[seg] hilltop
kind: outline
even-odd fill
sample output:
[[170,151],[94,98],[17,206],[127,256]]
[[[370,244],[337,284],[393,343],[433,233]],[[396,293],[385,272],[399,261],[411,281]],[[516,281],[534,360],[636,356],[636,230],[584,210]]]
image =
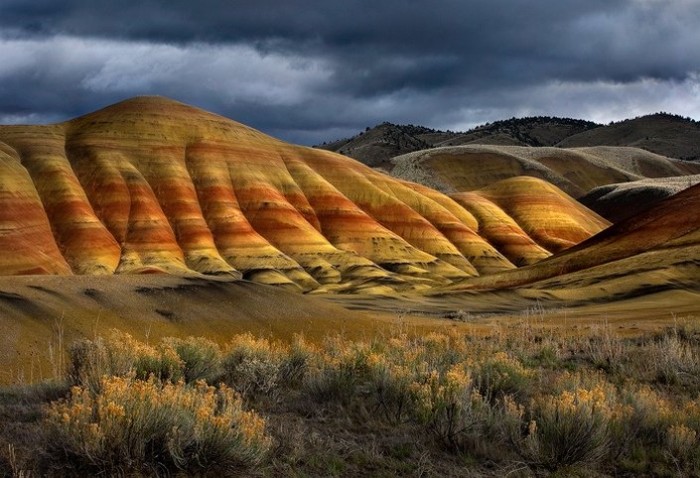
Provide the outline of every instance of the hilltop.
[[489,186],[498,181],[523,175],[540,178],[553,184],[575,198],[581,197],[596,187],[648,178],[662,178],[700,173],[700,163],[675,160],[637,148],[627,147],[605,147],[569,148],[480,145],[479,144],[436,148],[409,153],[392,159],[392,175],[403,179],[420,182],[447,193],[469,191]]

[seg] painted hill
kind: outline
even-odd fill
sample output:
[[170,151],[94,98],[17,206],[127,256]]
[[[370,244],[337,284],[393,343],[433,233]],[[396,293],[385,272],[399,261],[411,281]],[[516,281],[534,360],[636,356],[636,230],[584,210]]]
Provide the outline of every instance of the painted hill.
[[[476,217],[479,222],[479,233],[486,238],[517,265],[532,264],[554,253],[570,248],[611,225],[606,220],[593,214],[585,207],[550,183],[536,178],[523,176],[500,181],[478,191],[457,193],[450,196]],[[530,241],[548,252],[545,256],[530,246]]]
[[554,184],[570,195],[579,198],[595,187],[647,178],[660,178],[700,173],[700,164],[672,159],[637,148],[619,147],[600,147],[565,149],[546,147],[537,148],[513,146],[469,145],[465,146],[438,148],[410,153],[393,159],[394,167],[391,174],[402,179],[420,182],[447,193],[468,191],[485,187],[500,180],[523,175],[537,177]]
[[352,137],[316,146],[319,148],[341,153],[351,157],[373,167],[390,168],[390,159],[396,156],[416,151],[438,147],[469,144],[515,145],[526,146],[553,146],[568,137],[599,126],[594,122],[564,118],[542,116],[538,117],[515,118],[486,124],[465,132],[442,131],[414,125],[398,125],[386,122],[364,131]]
[[613,300],[673,288],[677,288],[697,291],[700,285],[700,185],[695,185],[657,204],[645,212],[615,224],[598,234],[570,249],[533,265],[513,271],[468,280],[456,289],[497,289],[526,287],[552,290],[571,300]]
[[700,123],[689,118],[663,113],[658,113],[599,127],[573,135],[561,141],[557,146],[564,147],[579,147],[605,145],[610,146],[629,146],[641,148],[668,157],[695,161],[700,159]]
[[[449,197],[425,187],[388,176],[336,153],[287,144],[233,121],[162,97],[137,97],[65,123],[43,126],[0,126],[0,228],[0,274],[106,274],[121,273],[228,274],[267,284],[297,285],[302,289],[379,292],[430,287],[477,275],[513,269],[512,252],[502,253],[479,233],[480,222],[471,212]],[[591,211],[579,210],[570,219],[592,234],[607,225]],[[524,232],[523,240],[531,240],[542,248],[541,257],[551,252],[547,243]],[[570,232],[554,232],[554,241],[571,241]]]
[[646,179],[622,183],[617,183],[596,187],[580,198],[580,202],[609,220],[615,222],[631,217],[649,208],[654,204],[665,198],[669,197],[700,182],[700,174],[695,175],[679,176],[655,179]]

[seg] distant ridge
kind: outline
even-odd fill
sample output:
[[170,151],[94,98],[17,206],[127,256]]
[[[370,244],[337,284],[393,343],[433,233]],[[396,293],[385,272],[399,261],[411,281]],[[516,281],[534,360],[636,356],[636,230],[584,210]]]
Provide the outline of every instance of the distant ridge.
[[700,161],[700,123],[690,118],[666,113],[658,113],[613,123],[573,135],[561,141],[558,146],[563,147],[610,146],[629,146],[636,147],[668,157],[691,161]]
[[662,112],[603,125],[584,120],[543,116],[508,119],[482,125],[465,132],[442,131],[414,125],[398,125],[385,122],[349,138],[322,144],[316,147],[347,155],[374,167],[390,168],[389,161],[394,156],[437,147],[476,144],[541,147],[548,146],[562,147],[625,146],[636,147],[661,155],[676,159],[695,161],[700,160],[700,123],[690,118]]
[[436,147],[470,144],[517,145],[522,146],[553,146],[569,136],[600,126],[590,121],[544,116],[513,118],[482,125],[465,132],[443,131],[415,125],[400,125],[384,122],[355,136],[315,146],[319,148],[341,153],[359,160],[373,167],[390,167],[390,159],[394,156]]

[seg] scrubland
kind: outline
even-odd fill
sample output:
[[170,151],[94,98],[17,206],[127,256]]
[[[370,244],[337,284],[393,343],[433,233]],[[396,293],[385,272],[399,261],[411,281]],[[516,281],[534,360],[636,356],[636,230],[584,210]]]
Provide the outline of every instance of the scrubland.
[[63,367],[52,381],[3,388],[0,392],[0,472],[7,476],[169,475],[335,476],[700,476],[700,331],[690,319],[654,333],[636,337],[618,337],[607,327],[586,330],[545,327],[522,322],[490,334],[466,334],[452,330],[421,334],[404,326],[367,341],[352,340],[336,334],[314,343],[300,336],[284,342],[248,334],[233,336],[224,347],[203,338],[169,338],[151,344],[116,330],[71,344]]

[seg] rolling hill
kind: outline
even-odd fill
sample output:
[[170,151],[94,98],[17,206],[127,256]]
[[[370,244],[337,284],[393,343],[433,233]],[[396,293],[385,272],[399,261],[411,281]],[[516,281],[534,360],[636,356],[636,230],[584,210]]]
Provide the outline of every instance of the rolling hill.
[[358,160],[371,167],[387,169],[391,167],[390,159],[396,156],[410,152],[431,148],[433,144],[420,137],[427,134],[441,133],[434,130],[410,125],[397,125],[386,122],[366,130],[351,138],[343,139],[317,146],[318,148],[343,154]]
[[610,124],[585,131],[570,136],[558,143],[559,147],[614,146],[628,146],[641,148],[667,157],[695,161],[700,159],[700,123],[677,115],[658,113]]
[[442,131],[414,125],[398,125],[386,122],[359,133],[353,137],[322,144],[315,147],[347,155],[373,167],[390,168],[390,158],[412,152],[439,147],[483,144],[487,145],[574,148],[605,146],[635,147],[666,157],[693,161],[700,159],[700,124],[692,119],[665,113],[658,113],[604,125],[583,120],[542,116],[536,117],[514,118],[485,124],[465,132]]
[[588,302],[617,300],[644,295],[669,289],[700,291],[700,185],[695,185],[669,198],[663,200],[644,212],[615,224],[583,242],[561,253],[532,265],[512,271],[467,280],[455,289],[488,289],[531,288],[550,291],[550,297],[557,296],[568,300]]
[[364,131],[353,137],[322,144],[315,147],[345,154],[372,167],[391,168],[390,158],[407,153],[438,147],[471,144],[516,145],[523,146],[553,146],[570,136],[600,126],[594,122],[564,118],[540,116],[505,120],[486,124],[465,132],[442,131],[414,125],[398,125],[386,122]]
[[700,164],[672,159],[636,148],[620,147],[600,147],[565,149],[546,147],[536,148],[513,146],[469,145],[463,146],[438,148],[411,153],[394,158],[392,175],[403,179],[420,182],[447,193],[466,191],[482,188],[501,180],[524,175],[536,177],[550,182],[575,198],[581,197],[593,188],[609,184],[632,181],[647,178],[661,178],[700,173]]
[[531,238],[540,246],[553,253],[568,249],[611,225],[606,220],[593,214],[585,207],[550,183],[533,177],[521,176],[497,182],[477,191],[457,193],[450,196],[480,220],[479,230],[493,245],[502,243],[497,236],[490,235],[489,227],[501,228],[514,223],[526,233],[518,236]]
[[585,195],[579,198],[580,202],[614,223],[633,216],[647,209],[662,199],[669,197],[700,182],[700,175],[677,176],[664,178],[645,179],[628,182],[610,184],[594,188]]
[[[317,291],[358,291],[388,293],[394,290],[422,289],[470,277],[515,268],[513,262],[529,263],[579,239],[603,229],[608,223],[581,207],[566,217],[576,234],[561,228],[545,241],[527,232],[543,216],[525,212],[531,206],[542,212],[542,204],[512,206],[513,210],[529,221],[514,234],[538,249],[536,256],[520,257],[509,250],[501,251],[478,232],[482,223],[464,205],[470,202],[464,198],[459,202],[429,188],[388,176],[344,156],[330,152],[287,144],[226,118],[161,97],[137,97],[61,124],[34,126],[0,126],[0,163],[2,182],[0,188],[0,274],[83,274],[94,275],[122,273],[220,274]],[[477,201],[489,200],[507,216],[510,206],[507,197],[490,192]],[[556,190],[548,196],[562,202]]]

